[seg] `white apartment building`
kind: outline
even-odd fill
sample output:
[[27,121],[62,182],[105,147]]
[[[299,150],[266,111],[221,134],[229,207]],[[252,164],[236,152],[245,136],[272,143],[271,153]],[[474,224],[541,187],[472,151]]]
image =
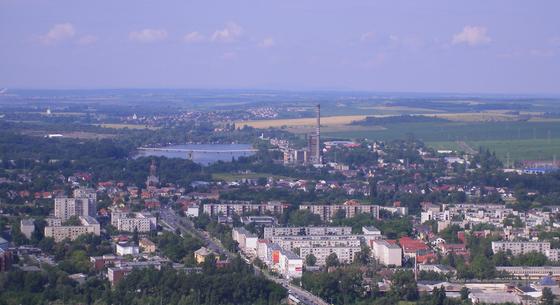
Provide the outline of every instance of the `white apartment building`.
[[421,223],[426,223],[424,222],[434,220],[439,221],[450,221],[451,219],[450,211],[446,210],[447,211],[442,211],[436,210],[432,208],[433,209],[429,209],[426,211],[422,211],[421,214]]
[[60,198],[55,198],[55,202],[54,213],[55,217],[60,218],[63,222],[74,216],[88,216],[95,217],[97,212],[96,206],[96,202],[94,199],[86,198],[73,198],[64,197]]
[[35,229],[34,220],[32,219],[22,219],[20,223],[20,232],[26,236],[26,238],[31,239],[31,237]]
[[139,248],[138,246],[131,243],[117,243],[116,246],[116,254],[120,256],[131,255],[138,255],[139,253]]
[[385,240],[373,240],[372,253],[375,259],[379,260],[380,263],[386,266],[394,265],[398,267],[402,266],[402,249],[398,245],[389,243]]
[[263,204],[253,204],[249,202],[235,202],[229,203],[207,204],[203,204],[203,213],[213,216],[221,215],[224,216],[231,216],[234,214],[241,216],[248,212],[258,212],[259,214],[263,214],[266,212],[274,214],[282,214],[287,204],[281,202],[275,201],[271,201]]
[[240,228],[234,228],[232,231],[232,236],[233,240],[237,241],[240,249],[245,250],[256,251],[257,249],[258,236],[248,231],[244,228],[242,227],[238,227]]
[[541,279],[542,277],[549,276],[556,278],[560,277],[560,266],[541,266],[537,267],[523,266],[497,266],[496,269],[498,271],[507,272],[511,274],[516,277],[520,277],[524,279]]
[[303,259],[291,251],[285,250],[280,251],[279,259],[278,270],[285,278],[290,279],[295,278],[299,278],[302,276],[303,266]]
[[116,227],[120,231],[133,232],[135,229],[139,232],[149,232],[156,229],[157,225],[157,218],[148,213],[143,213],[115,212],[111,212],[111,224]]
[[550,248],[550,242],[526,242],[504,241],[493,241],[492,244],[492,250],[494,254],[500,252],[506,252],[510,251],[514,255],[526,254],[532,252],[536,252],[545,254]]
[[361,251],[361,248],[358,242],[358,245],[340,246],[333,246],[329,247],[325,246],[317,247],[304,247],[300,248],[300,256],[304,258],[311,254],[313,254],[317,260],[316,265],[320,266],[324,266],[326,263],[326,258],[333,253],[335,253],[340,263],[349,263],[353,262],[355,258],[357,253]]
[[379,213],[380,207],[377,205],[353,204],[333,205],[316,205],[304,204],[300,205],[300,209],[309,211],[320,216],[322,221],[330,221],[337,213],[340,210],[344,211],[345,218],[350,218],[355,216],[359,214],[370,214],[374,218],[379,219]]
[[88,216],[80,216],[79,219],[82,225],[78,226],[46,226],[44,229],[44,233],[45,237],[49,237],[53,238],[55,242],[60,242],[66,239],[74,240],[81,235],[91,233],[95,235],[100,235],[100,226],[98,222],[92,217]]
[[319,235],[317,236],[275,236],[271,238],[271,241],[279,245],[284,249],[293,251],[293,249],[297,248],[312,247],[310,248],[331,247],[360,247],[360,239],[359,235]]
[[550,249],[545,251],[545,254],[550,261],[560,261],[560,249]]
[[307,235],[351,235],[352,227],[264,227],[264,238],[269,239],[275,236],[284,236]]

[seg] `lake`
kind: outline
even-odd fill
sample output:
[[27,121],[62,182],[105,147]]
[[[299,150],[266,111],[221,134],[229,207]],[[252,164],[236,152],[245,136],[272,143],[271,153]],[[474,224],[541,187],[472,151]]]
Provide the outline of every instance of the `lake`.
[[[169,158],[174,158],[191,159],[195,162],[200,164],[207,165],[219,161],[223,161],[227,162],[232,160],[232,158],[236,159],[243,156],[250,156],[256,153],[252,151],[242,151],[245,150],[252,150],[252,144],[183,144],[181,145],[174,145],[158,148],[159,150],[139,150],[137,157],[150,156],[161,156]],[[191,152],[185,151],[171,151],[175,149],[188,150],[192,150]],[[169,149],[169,151],[165,151],[164,149]]]

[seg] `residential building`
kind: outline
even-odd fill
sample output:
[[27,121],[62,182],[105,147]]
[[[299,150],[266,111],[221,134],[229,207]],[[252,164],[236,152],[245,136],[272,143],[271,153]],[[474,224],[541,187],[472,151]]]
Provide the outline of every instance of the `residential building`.
[[302,276],[303,266],[303,259],[291,251],[285,250],[281,250],[279,257],[279,266],[278,270],[285,278],[290,279],[295,278],[299,278]]
[[322,221],[330,221],[336,216],[342,215],[346,218],[350,218],[355,216],[359,214],[370,214],[372,218],[379,219],[379,209],[380,209],[378,205],[373,205],[361,204],[351,201],[341,205],[316,205],[306,204],[300,205],[300,209],[309,211],[320,216]]
[[524,279],[539,279],[548,276],[558,279],[560,278],[560,266],[540,266],[536,267],[524,266],[497,266],[496,269],[497,271],[506,272],[516,277],[520,277]]
[[34,220],[32,219],[22,219],[20,223],[20,230],[23,235],[25,235],[27,239],[31,239],[31,237],[33,233],[35,230]]
[[372,255],[382,264],[386,266],[394,266],[398,267],[402,266],[402,250],[397,244],[390,243],[385,240],[373,240]]
[[233,240],[237,241],[240,249],[243,250],[255,251],[257,250],[257,246],[258,236],[248,231],[244,228],[242,227],[238,227],[240,228],[234,228],[232,231],[232,236]]
[[98,222],[92,217],[88,216],[80,216],[79,219],[82,225],[76,226],[46,226],[44,229],[44,233],[45,237],[49,237],[53,238],[55,242],[60,242],[66,239],[74,240],[81,235],[86,234],[93,234],[99,236],[100,234],[100,226]]
[[241,217],[241,222],[245,225],[249,224],[253,224],[263,226],[273,226],[277,224],[277,220],[275,217],[269,216],[245,216]]
[[275,236],[291,236],[298,235],[302,236],[304,235],[308,236],[323,235],[350,235],[352,228],[350,227],[306,227],[264,227],[264,238],[269,239]]
[[350,246],[331,246],[309,247],[300,247],[300,256],[304,258],[311,254],[315,255],[316,261],[316,265],[321,266],[325,266],[327,257],[333,253],[335,253],[340,263],[352,263],[355,258],[357,253],[361,251],[361,247],[358,245],[352,245]]
[[88,216],[95,217],[97,212],[96,204],[96,200],[91,198],[73,198],[64,197],[60,198],[55,198],[55,202],[54,213],[55,217],[60,218],[63,222],[74,216]]
[[121,242],[123,243],[117,243],[116,246],[116,254],[120,256],[131,255],[138,255],[139,253],[139,248],[136,244],[125,242]]
[[4,272],[10,269],[13,259],[12,253],[11,251],[0,248],[0,272]]
[[111,224],[117,228],[117,230],[121,231],[132,232],[136,230],[139,232],[149,232],[156,229],[157,225],[157,218],[148,213],[144,213],[136,212],[138,213],[120,212],[111,212]]
[[155,252],[157,248],[154,242],[146,238],[142,238],[139,242],[139,246],[143,253],[153,253]]
[[201,247],[201,248],[194,252],[194,256],[195,260],[198,264],[204,263],[206,259],[209,255],[214,254],[215,256],[214,252],[209,249],[205,247]]
[[510,251],[514,255],[526,254],[532,252],[536,252],[544,254],[550,249],[550,242],[538,242],[532,241],[528,242],[502,241],[493,241],[492,244],[492,250],[494,254],[500,252],[506,252]]
[[215,216],[219,215],[226,216],[231,216],[234,214],[241,216],[249,212],[256,212],[260,214],[268,213],[277,214],[282,214],[287,205],[288,204],[276,201],[272,201],[262,204],[253,204],[249,202],[228,202],[213,204],[203,204],[203,212],[211,216]]
[[331,247],[360,247],[360,235],[310,235],[308,236],[274,236],[270,239],[273,243],[277,243],[281,248],[293,251],[295,248],[312,247],[310,248]]

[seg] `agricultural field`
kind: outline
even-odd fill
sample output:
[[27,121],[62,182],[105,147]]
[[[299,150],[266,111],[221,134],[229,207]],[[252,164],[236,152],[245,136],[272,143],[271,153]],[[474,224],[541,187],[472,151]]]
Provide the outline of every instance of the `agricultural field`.
[[106,124],[101,124],[100,126],[104,128],[117,129],[148,129],[153,130],[158,129],[157,127],[153,127],[145,125],[131,124],[116,124],[108,123]]
[[[509,155],[509,161],[512,162],[524,160],[552,160],[555,156],[560,158],[560,139],[557,138],[553,139],[533,139],[511,140],[479,141],[471,141],[466,143],[470,146],[476,149],[480,147],[494,151],[499,158],[505,163],[508,159],[508,153]],[[450,141],[448,142],[426,142],[427,145],[436,149],[450,149],[456,151],[464,151],[457,142]]]

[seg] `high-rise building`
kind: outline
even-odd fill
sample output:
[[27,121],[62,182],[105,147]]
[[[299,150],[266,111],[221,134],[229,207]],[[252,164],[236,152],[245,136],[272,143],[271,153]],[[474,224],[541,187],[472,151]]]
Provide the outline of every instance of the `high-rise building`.
[[74,192],[74,198],[65,197],[59,198],[55,198],[55,206],[54,211],[55,217],[59,218],[63,221],[67,220],[73,216],[88,216],[95,217],[97,212],[96,201],[96,194],[95,190],[91,189],[75,189]]
[[157,187],[159,184],[159,179],[156,175],[157,168],[154,160],[153,159],[149,168],[149,175],[147,178],[146,183],[146,187],[148,188],[153,187]]
[[316,129],[315,134],[309,134],[308,139],[309,163],[314,164],[321,164],[322,162],[321,150],[320,137],[320,104],[317,104],[316,109]]

